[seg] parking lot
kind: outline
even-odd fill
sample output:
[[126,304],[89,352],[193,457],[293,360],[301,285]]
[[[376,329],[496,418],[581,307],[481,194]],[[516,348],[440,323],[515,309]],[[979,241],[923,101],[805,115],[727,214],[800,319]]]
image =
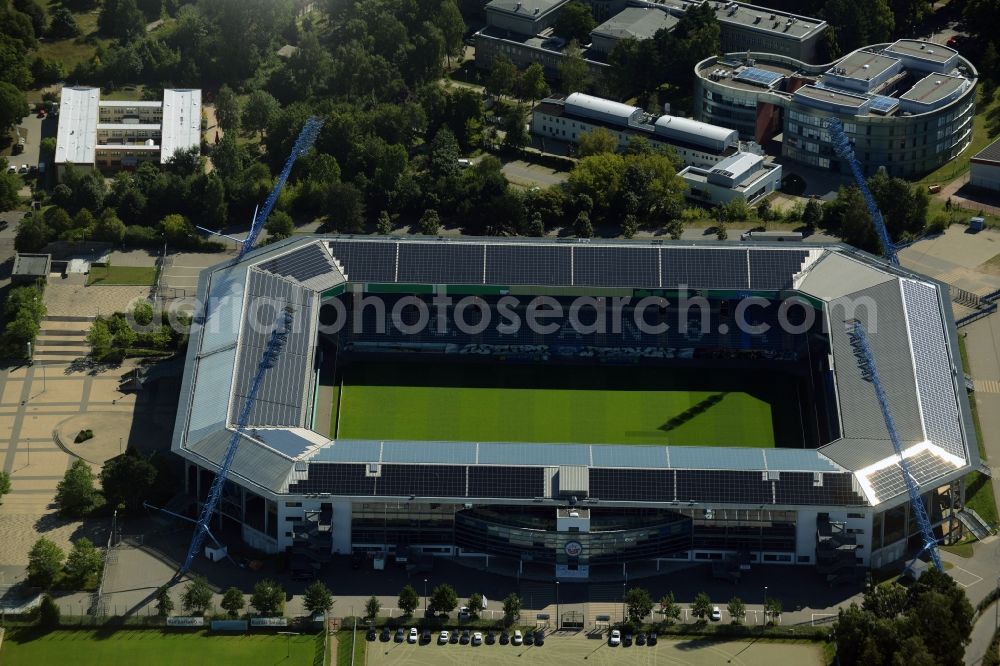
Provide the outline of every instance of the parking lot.
[[[585,634],[549,635],[543,647],[503,645],[498,644],[477,646],[454,644],[438,645],[435,641],[428,645],[376,641],[368,643],[365,662],[368,666],[399,665],[414,665],[437,666],[474,663],[478,666],[502,666],[516,659],[518,664],[578,664],[583,662],[602,665],[623,664],[667,664],[679,666],[706,666],[720,664],[734,664],[740,666],[771,666],[775,664],[818,665],[824,664],[819,644],[758,642],[751,640],[718,641],[696,640],[660,640],[655,647],[609,647],[606,640],[588,639]],[[364,633],[358,632],[357,640],[364,640]]]

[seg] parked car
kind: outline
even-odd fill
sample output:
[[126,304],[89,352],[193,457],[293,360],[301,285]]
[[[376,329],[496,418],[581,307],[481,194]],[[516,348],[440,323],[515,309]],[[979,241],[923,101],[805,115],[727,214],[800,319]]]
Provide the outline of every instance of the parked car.
[[651,647],[657,645],[657,636],[656,632],[650,632],[647,642],[647,645]]
[[461,634],[460,639],[460,643],[464,645],[469,644],[470,640],[471,640],[470,635],[470,631],[466,629]]
[[483,635],[479,632],[475,632],[472,636],[472,640],[471,642],[473,646],[477,646],[482,645],[483,641]]
[[412,644],[417,643],[418,639],[418,630],[415,626],[409,629],[408,642]]
[[449,643],[452,644],[457,644],[459,640],[459,633],[456,631],[452,631],[449,638]]
[[405,636],[403,628],[398,628],[395,633],[394,640],[397,643],[403,643]]
[[647,641],[647,635],[641,631],[636,637],[635,642],[637,646],[642,646],[646,645]]
[[423,644],[428,644],[431,640],[431,631],[425,628],[421,634],[421,638],[420,642]]
[[544,631],[539,630],[539,631],[534,632],[534,643],[536,647],[540,647],[544,645]]
[[460,607],[458,614],[458,621],[467,621],[471,619],[471,615],[468,606]]
[[443,645],[449,642],[449,631],[443,630],[439,633],[438,640],[438,644]]
[[385,627],[380,634],[380,640],[383,642],[388,642],[391,637],[391,633],[389,628]]
[[22,174],[27,174],[28,172],[28,168],[27,164],[22,164],[19,171]]
[[489,645],[493,645],[496,641],[496,635],[493,630],[489,630],[486,635],[485,639],[485,643]]
[[717,621],[721,620],[721,609],[717,606],[713,606],[710,617],[712,621]]
[[633,640],[633,635],[630,633],[625,633],[622,639],[622,647],[631,647]]
[[611,631],[608,642],[610,646],[614,647],[620,645],[621,641],[621,633],[617,628]]
[[370,627],[367,632],[367,636],[366,637],[368,641],[376,641],[377,633],[375,627]]
[[17,172],[17,167],[12,165],[8,167],[8,173],[11,174],[16,174]]
[[501,645],[507,645],[510,641],[510,636],[507,630],[503,630],[500,635],[499,641]]
[[518,646],[523,644],[523,636],[521,630],[515,630],[511,642],[513,645]]

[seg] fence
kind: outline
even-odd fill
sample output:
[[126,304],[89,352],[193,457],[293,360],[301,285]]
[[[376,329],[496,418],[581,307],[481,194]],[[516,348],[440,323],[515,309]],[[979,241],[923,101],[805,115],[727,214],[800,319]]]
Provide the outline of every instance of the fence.
[[113,513],[109,535],[105,550],[104,565],[102,568],[100,580],[97,590],[94,594],[93,600],[89,611],[91,615],[97,616],[105,614],[102,602],[103,600],[103,592],[107,576],[107,572],[115,561],[113,550],[115,533],[117,525],[117,508]]
[[991,303],[989,306],[964,316],[955,321],[957,327],[961,327],[966,325],[997,311],[998,306],[997,303]]

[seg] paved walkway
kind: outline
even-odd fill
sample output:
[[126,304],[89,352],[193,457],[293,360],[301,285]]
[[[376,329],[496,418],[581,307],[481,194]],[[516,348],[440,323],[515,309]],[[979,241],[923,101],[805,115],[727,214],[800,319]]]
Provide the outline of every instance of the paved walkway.
[[49,283],[45,290],[45,302],[49,316],[83,316],[108,315],[117,311],[127,311],[137,300],[148,298],[150,291],[149,286],[87,286],[72,280],[60,280],[56,278]]
[[982,295],[1000,289],[1000,276],[981,272],[979,267],[1000,253],[1000,231],[986,230],[976,234],[966,233],[967,229],[964,225],[952,225],[943,235],[920,241],[899,252],[900,263],[905,267],[973,293]]

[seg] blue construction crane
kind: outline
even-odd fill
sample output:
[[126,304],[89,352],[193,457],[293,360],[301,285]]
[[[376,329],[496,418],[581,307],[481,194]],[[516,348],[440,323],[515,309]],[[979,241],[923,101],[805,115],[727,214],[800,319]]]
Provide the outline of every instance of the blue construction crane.
[[292,308],[288,305],[278,316],[241,411],[222,463],[210,489],[198,521],[183,565],[178,573],[178,577],[186,573],[190,568],[207,535],[218,545],[218,540],[209,532],[209,524],[220,498],[238,447],[239,442],[247,426],[251,411],[265,374],[275,363],[284,346],[293,321]]
[[830,134],[834,150],[838,156],[847,161],[868,208],[883,249],[883,255],[891,264],[898,265],[897,250],[890,236],[881,213],[869,189],[851,144],[844,130],[842,122],[836,118],[827,118],[826,127]]
[[281,172],[272,190],[265,201],[264,205],[256,210],[252,224],[246,239],[240,239],[222,234],[215,231],[199,226],[198,229],[212,234],[226,237],[240,244],[240,250],[237,261],[241,260],[247,253],[251,251],[285,184],[292,168],[298,157],[308,151],[315,141],[323,124],[322,119],[314,116],[307,119]]
[[923,547],[905,568],[909,571],[913,564],[923,553],[927,552],[939,571],[944,571],[937,548],[937,542],[925,507],[919,493],[918,484],[912,473],[908,462],[902,453],[902,445],[889,406],[887,398],[882,387],[864,327],[859,321],[853,320],[848,323],[848,333],[855,357],[864,379],[873,385],[898,462],[908,492],[912,510],[915,516],[923,538]]

